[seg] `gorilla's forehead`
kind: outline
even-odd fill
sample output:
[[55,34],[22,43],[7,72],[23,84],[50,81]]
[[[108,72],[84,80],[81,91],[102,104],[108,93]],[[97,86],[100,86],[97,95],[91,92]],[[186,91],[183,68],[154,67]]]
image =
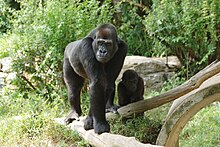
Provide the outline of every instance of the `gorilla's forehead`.
[[115,31],[109,28],[102,28],[98,30],[96,36],[98,37],[96,38],[101,38],[105,39],[112,38],[115,33],[114,34]]
[[138,75],[135,71],[132,70],[128,70],[124,72],[123,77],[126,79],[135,79],[139,76]]

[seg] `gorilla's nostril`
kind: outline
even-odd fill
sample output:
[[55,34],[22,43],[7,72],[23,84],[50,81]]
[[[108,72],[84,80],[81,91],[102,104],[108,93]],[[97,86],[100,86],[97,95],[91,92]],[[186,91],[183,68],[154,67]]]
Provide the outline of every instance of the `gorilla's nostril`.
[[104,54],[108,51],[105,50],[101,50],[99,51]]

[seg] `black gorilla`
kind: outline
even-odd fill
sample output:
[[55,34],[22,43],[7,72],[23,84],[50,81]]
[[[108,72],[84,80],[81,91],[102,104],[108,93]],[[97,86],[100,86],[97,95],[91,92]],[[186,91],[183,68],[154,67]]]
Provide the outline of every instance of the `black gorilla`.
[[120,81],[118,85],[118,102],[120,106],[124,106],[131,103],[136,102],[140,100],[143,100],[144,88],[144,83],[142,78],[133,70],[126,70],[123,74],[121,83]]
[[85,79],[88,79],[90,84],[90,108],[89,113],[84,123],[84,128],[87,130],[94,128],[95,132],[99,134],[110,131],[110,127],[106,120],[105,113],[105,109],[117,111],[113,103],[115,92],[115,81],[118,75],[121,70],[127,51],[127,44],[122,40],[118,37],[115,26],[111,24],[104,24],[99,26],[93,30],[84,38],[68,44],[65,50],[64,55],[64,64],[63,66],[64,78],[68,91],[68,96],[72,111],[70,113],[65,120],[67,124],[78,118],[81,114],[80,97],[80,92],[83,86]]

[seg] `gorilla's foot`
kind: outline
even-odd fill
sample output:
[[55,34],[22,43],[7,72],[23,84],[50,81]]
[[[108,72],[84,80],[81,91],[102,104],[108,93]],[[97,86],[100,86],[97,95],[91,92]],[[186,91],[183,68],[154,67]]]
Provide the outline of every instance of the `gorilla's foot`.
[[120,106],[113,105],[113,106],[106,108],[106,113],[109,112],[117,114],[117,112],[118,114],[117,109],[121,107]]
[[105,121],[103,122],[98,122],[95,124],[94,125],[94,129],[95,133],[100,134],[106,132],[110,132],[110,128],[109,124]]
[[74,111],[71,111],[67,117],[66,117],[64,121],[65,121],[66,125],[70,124],[71,123],[75,120],[79,121],[79,114]]
[[87,117],[84,122],[84,129],[87,130],[93,129],[93,120],[92,116],[87,116]]

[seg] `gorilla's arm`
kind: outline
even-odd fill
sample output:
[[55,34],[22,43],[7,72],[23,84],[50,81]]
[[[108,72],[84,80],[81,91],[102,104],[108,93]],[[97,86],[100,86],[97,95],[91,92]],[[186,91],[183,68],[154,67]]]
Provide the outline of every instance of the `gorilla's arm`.
[[140,77],[138,77],[137,89],[132,95],[130,98],[130,101],[131,103],[136,102],[140,100],[141,100],[145,99],[143,98],[144,92],[144,82],[142,78]]
[[118,88],[118,103],[120,106],[124,106],[128,104],[129,104],[130,101],[127,95],[126,96],[126,92],[129,92],[127,91],[126,91],[126,87],[124,86],[122,80],[120,83],[119,81]]

